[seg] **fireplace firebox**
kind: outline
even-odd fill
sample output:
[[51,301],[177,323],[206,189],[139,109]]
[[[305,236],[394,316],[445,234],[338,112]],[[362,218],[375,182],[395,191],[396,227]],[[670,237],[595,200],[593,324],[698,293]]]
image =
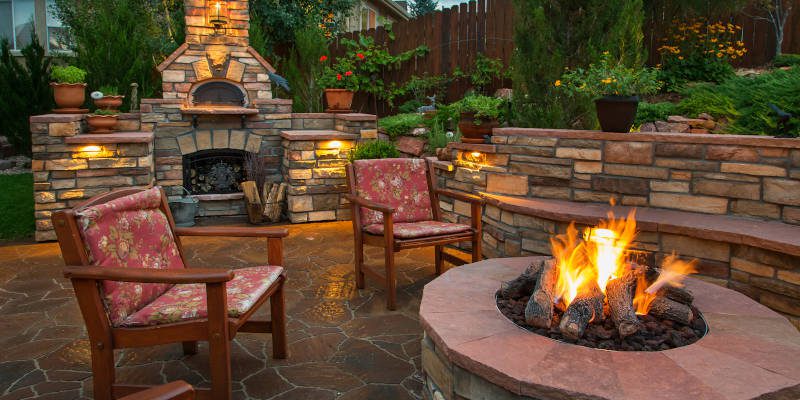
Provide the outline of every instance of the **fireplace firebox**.
[[245,159],[246,151],[231,149],[216,149],[212,150],[204,150],[183,156],[184,187],[192,194],[228,194],[241,192],[241,183],[246,180]]

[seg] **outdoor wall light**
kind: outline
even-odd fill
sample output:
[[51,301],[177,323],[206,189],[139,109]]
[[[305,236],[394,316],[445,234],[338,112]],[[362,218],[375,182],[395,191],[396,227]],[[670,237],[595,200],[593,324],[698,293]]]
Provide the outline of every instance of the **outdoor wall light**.
[[208,23],[213,29],[215,34],[219,34],[224,33],[226,27],[229,21],[228,7],[226,1],[216,0],[206,0],[206,8]]
[[337,140],[332,140],[334,141],[329,142],[329,147],[332,149],[341,149],[342,145],[342,143],[341,142]]

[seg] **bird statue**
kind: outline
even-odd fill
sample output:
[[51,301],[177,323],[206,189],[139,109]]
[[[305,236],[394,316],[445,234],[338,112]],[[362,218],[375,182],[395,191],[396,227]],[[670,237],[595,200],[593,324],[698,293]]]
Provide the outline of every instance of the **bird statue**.
[[781,109],[774,104],[770,103],[768,105],[777,115],[777,128],[779,132],[778,137],[795,137],[790,132],[790,122],[793,117],[793,115]]
[[287,92],[291,92],[291,89],[289,83],[287,79],[279,75],[269,71],[267,71],[267,74],[270,80],[279,87],[286,91]]

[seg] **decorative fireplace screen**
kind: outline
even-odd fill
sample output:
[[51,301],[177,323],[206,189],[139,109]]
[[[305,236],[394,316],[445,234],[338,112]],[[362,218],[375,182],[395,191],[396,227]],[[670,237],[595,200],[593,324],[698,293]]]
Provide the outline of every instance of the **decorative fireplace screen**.
[[245,151],[229,149],[203,150],[183,157],[184,187],[192,194],[224,194],[241,192],[241,183],[245,181],[246,175],[244,164]]

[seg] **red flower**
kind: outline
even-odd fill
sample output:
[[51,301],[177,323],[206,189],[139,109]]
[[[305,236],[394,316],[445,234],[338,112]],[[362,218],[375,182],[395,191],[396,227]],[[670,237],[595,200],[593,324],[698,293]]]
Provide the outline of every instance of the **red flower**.
[[345,74],[345,76],[351,76],[353,74],[352,71],[346,71]]
[[342,80],[342,76],[341,74],[337,74],[336,79],[337,77],[337,81],[341,81]]
[[356,56],[360,59],[362,60],[366,58],[365,57],[364,54],[361,53],[357,53]]
[[329,58],[325,55],[322,55],[319,59],[320,62],[324,62]]

